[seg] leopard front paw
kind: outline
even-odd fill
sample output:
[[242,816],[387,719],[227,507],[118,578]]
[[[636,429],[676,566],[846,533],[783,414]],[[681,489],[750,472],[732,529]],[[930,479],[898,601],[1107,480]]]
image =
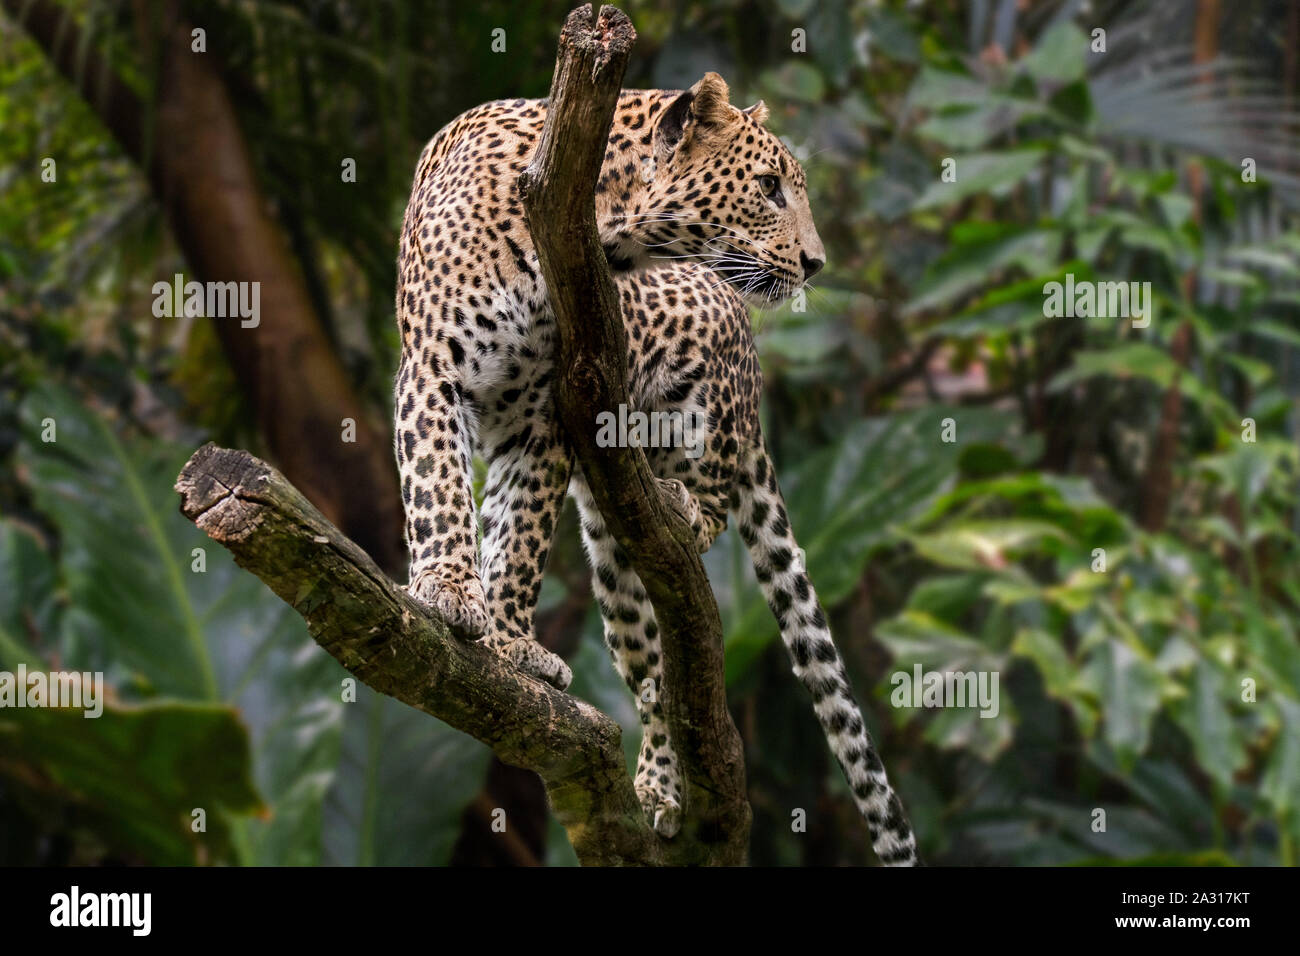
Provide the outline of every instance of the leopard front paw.
[[457,628],[474,637],[484,634],[488,623],[488,613],[480,582],[476,579],[453,581],[440,577],[434,570],[426,570],[417,574],[406,589],[413,597],[433,610],[435,614],[453,628]]
[[500,651],[505,657],[513,662],[520,670],[548,683],[560,690],[566,690],[572,680],[572,671],[562,658],[545,648],[535,640],[528,638],[520,638],[502,647]]

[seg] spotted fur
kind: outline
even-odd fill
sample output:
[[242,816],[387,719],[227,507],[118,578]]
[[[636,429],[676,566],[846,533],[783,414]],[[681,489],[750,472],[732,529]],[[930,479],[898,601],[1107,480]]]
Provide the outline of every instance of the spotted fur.
[[[567,490],[577,502],[607,642],[616,667],[637,698],[644,733],[634,782],[650,823],[666,838],[677,834],[683,808],[682,785],[659,696],[642,692],[663,680],[659,631],[644,589],[596,508],[554,414],[551,395],[555,324],[515,182],[533,154],[546,114],[546,101],[493,102],[465,113],[439,132],[421,154],[402,233],[396,306],[403,346],[396,390],[396,442],[411,555],[410,592],[459,629],[481,640],[531,674],[564,688],[572,678],[568,666],[534,639],[533,614],[557,518]],[[618,102],[596,199],[601,240],[615,275],[628,334],[630,399],[637,410],[696,413],[706,422],[703,454],[693,458],[683,446],[646,449],[664,498],[690,522],[704,552],[734,513],[798,676],[813,695],[815,711],[865,816],[878,855],[889,865],[915,862],[914,839],[872,744],[799,555],[759,427],[760,372],[744,302],[769,303],[790,295],[820,268],[825,254],[809,213],[802,168],[765,126],[766,107],[735,108],[720,77],[710,73],[688,91],[625,91]],[[469,468],[474,453],[488,461],[480,547]]]

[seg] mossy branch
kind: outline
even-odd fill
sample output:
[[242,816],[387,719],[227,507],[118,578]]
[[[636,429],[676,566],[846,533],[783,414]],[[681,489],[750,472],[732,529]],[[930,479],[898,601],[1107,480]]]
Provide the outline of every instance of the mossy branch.
[[660,863],[658,842],[646,825],[628,773],[618,723],[592,706],[526,675],[482,645],[458,636],[382,572],[361,548],[341,533],[278,471],[248,453],[207,444],[186,463],[176,483],[183,514],[233,554],[238,564],[258,577],[305,619],[313,638],[355,676],[375,690],[424,711],[487,744],[505,762],[537,772],[545,783],[553,808],[583,864]]

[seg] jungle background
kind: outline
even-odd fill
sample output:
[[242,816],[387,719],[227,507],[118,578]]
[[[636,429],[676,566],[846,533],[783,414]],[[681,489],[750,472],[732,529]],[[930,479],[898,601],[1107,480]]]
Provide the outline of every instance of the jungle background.
[[[680,88],[717,69],[741,106],[764,97],[775,129],[802,159],[829,264],[802,312],[786,307],[753,316],[767,384],[763,417],[808,566],[928,863],[947,864],[1294,864],[1300,829],[1300,564],[1297,559],[1300,399],[1300,10],[1295,2],[849,2],[845,0],[627,0],[639,37],[625,85]],[[0,16],[0,668],[103,670],[113,697],[100,720],[58,710],[0,711],[0,863],[573,864],[535,776],[498,764],[482,746],[423,714],[367,691],[344,704],[341,667],[311,641],[300,618],[179,515],[172,483],[187,455],[208,438],[267,457],[395,576],[406,580],[389,418],[398,339],[393,316],[397,235],[421,145],[458,112],[487,99],[547,94],[559,27],[572,2],[3,0]],[[870,864],[867,834],[795,680],[736,534],[729,531],[706,557],[726,626],[729,693],[746,746],[757,865]],[[540,637],[571,661],[575,692],[621,720],[630,756],[640,736],[631,701],[608,662],[570,507],[543,589]],[[1044,317],[1043,284],[1070,272],[1078,279],[1151,281],[1160,309],[1147,329],[1119,319]],[[261,281],[262,325],[253,331],[230,319],[154,318],[152,285],[179,273],[201,280]],[[891,707],[889,675],[915,666],[1000,673],[1000,713]],[[164,45],[160,25],[177,16],[204,33],[202,54]],[[507,809],[506,835],[489,826],[496,807]],[[355,442],[340,441],[341,419],[356,421]]]

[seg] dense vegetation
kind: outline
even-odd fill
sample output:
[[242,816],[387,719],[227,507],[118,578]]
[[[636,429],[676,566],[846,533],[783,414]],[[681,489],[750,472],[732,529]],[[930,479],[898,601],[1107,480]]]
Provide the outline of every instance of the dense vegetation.
[[[682,87],[716,68],[744,103],[765,98],[774,127],[802,157],[830,265],[806,303],[754,315],[768,385],[764,418],[808,564],[929,861],[940,863],[1295,862],[1300,830],[1300,513],[1300,280],[1298,15],[1281,0],[1219,3],[851,3],[846,0],[626,2],[640,35],[628,85]],[[114,695],[98,721],[57,710],[0,711],[0,861],[319,863],[573,862],[532,778],[496,763],[479,743],[365,688],[343,701],[343,670],[311,641],[298,617],[177,514],[171,482],[203,439],[244,447],[317,480],[325,500],[391,496],[396,485],[386,431],[398,341],[391,313],[397,231],[422,142],[461,109],[494,97],[546,95],[564,2],[521,14],[512,2],[32,3],[33,18],[55,14],[52,42],[16,19],[22,0],[5,0],[0,38],[0,666],[103,670]],[[867,836],[779,644],[737,536],[728,531],[706,558],[724,616],[733,711],[747,743],[756,864],[868,863]],[[224,319],[155,317],[153,284],[179,273],[244,280],[236,252],[166,165],[182,148],[166,109],[192,87],[157,50],[153,16],[162,8],[204,30],[203,66],[235,111],[217,146],[248,166],[285,259],[264,264],[302,294],[297,328],[278,315],[264,335],[311,334],[326,358],[300,365],[245,351]],[[640,737],[631,702],[609,664],[570,513],[543,592],[542,638],[569,656],[575,692],[622,720],[629,751]],[[891,675],[914,668],[998,673],[999,712],[891,707]],[[1072,281],[1151,283],[1153,320],[1047,314],[1044,287]],[[330,515],[388,566],[399,530],[337,505]],[[340,446],[334,404],[350,401],[377,440]],[[374,487],[331,478],[337,455],[371,456]],[[297,459],[322,420],[329,426],[320,460]],[[490,833],[492,808],[508,808],[511,839]]]

